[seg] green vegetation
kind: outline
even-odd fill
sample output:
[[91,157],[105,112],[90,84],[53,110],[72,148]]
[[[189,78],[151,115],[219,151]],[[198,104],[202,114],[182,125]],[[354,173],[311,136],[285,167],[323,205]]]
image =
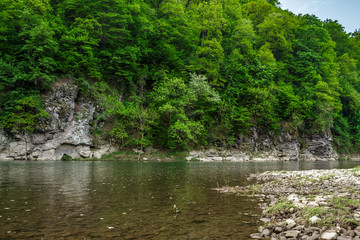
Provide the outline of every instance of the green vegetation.
[[328,174],[330,175],[324,175],[319,178],[320,181],[323,181],[331,179],[335,177],[337,175],[333,174]]
[[316,225],[321,226],[332,226],[336,223],[340,223],[343,226],[355,225],[356,227],[360,223],[353,218],[353,214],[351,210],[359,208],[359,200],[350,199],[345,197],[335,197],[328,201],[329,207],[305,207],[300,210],[300,214],[306,219],[307,223],[310,223],[310,217],[317,216],[322,220]]
[[320,217],[321,221],[317,224],[320,225],[331,225],[333,221],[333,218],[329,216],[326,216],[326,214],[330,211],[322,207],[303,207],[305,208],[301,209],[301,213],[304,217],[309,225],[310,221],[310,218],[314,216]]
[[356,172],[360,171],[360,166],[357,166],[350,171],[355,172]]
[[329,20],[323,21],[312,15],[297,15],[279,8],[277,0],[201,0],[197,1],[113,0],[26,0],[1,0],[0,5],[0,126],[9,132],[32,132],[36,124],[49,117],[43,109],[42,97],[58,79],[73,79],[84,94],[89,94],[96,98],[102,108],[101,118],[111,123],[107,128],[94,130],[94,135],[103,137],[122,147],[136,147],[140,149],[151,146],[164,149],[181,150],[213,144],[231,144],[240,134],[246,134],[252,126],[262,131],[277,131],[281,128],[308,133],[318,133],[331,128],[338,151],[345,153],[359,151],[360,147],[360,30],[348,34],[337,21]]
[[281,200],[274,205],[270,207],[266,210],[266,214],[271,215],[285,215],[290,214],[290,209],[297,209],[296,205],[292,202],[285,199],[279,199]]

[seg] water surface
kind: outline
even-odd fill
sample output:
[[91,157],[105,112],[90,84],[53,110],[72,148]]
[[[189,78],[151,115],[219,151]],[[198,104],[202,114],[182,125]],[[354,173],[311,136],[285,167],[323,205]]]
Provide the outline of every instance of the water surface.
[[29,162],[0,162],[0,239],[226,239],[248,239],[249,234],[255,232],[259,224],[258,217],[261,213],[256,198],[220,194],[210,189],[218,186],[229,185],[244,185],[249,184],[246,179],[250,173],[262,172],[268,170],[294,170],[340,168],[356,167],[360,162],[273,162],[251,163],[211,163],[189,162]]

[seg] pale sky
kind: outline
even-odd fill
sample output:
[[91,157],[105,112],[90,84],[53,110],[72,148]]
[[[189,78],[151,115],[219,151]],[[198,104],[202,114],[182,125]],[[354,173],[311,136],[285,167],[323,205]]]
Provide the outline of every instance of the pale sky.
[[279,0],[281,4],[281,9],[287,9],[296,14],[313,14],[322,20],[328,19],[337,20],[344,27],[347,32],[353,32],[357,29],[360,29],[360,0]]

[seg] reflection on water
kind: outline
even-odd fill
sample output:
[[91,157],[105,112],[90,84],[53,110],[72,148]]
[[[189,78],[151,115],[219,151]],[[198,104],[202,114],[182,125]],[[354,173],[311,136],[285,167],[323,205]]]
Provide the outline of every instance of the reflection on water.
[[261,212],[255,199],[239,196],[218,194],[210,189],[224,184],[235,185],[246,185],[249,174],[269,170],[300,170],[316,168],[344,168],[356,166],[358,162],[279,162],[257,163],[232,163],[138,162],[0,162],[0,239],[145,239],[245,239],[257,229],[257,217]]

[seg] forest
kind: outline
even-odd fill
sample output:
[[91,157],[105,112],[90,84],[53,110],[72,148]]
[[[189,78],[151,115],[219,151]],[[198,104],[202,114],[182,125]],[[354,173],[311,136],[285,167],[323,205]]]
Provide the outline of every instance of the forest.
[[0,127],[11,133],[23,130],[34,131],[36,124],[49,115],[44,109],[43,96],[61,79],[73,79],[83,94],[97,101],[101,109],[100,118],[111,123],[111,127],[107,129],[94,129],[94,134],[98,134],[122,147],[152,146],[164,149],[188,149],[220,143],[229,144],[242,134],[246,134],[254,127],[265,132],[279,132],[281,128],[297,129],[302,132],[314,133],[331,130],[336,148],[339,152],[346,153],[358,152],[360,148],[360,29],[348,34],[338,21],[328,19],[323,21],[313,15],[297,15],[282,9],[278,0],[63,0],[1,0],[0,5]]

